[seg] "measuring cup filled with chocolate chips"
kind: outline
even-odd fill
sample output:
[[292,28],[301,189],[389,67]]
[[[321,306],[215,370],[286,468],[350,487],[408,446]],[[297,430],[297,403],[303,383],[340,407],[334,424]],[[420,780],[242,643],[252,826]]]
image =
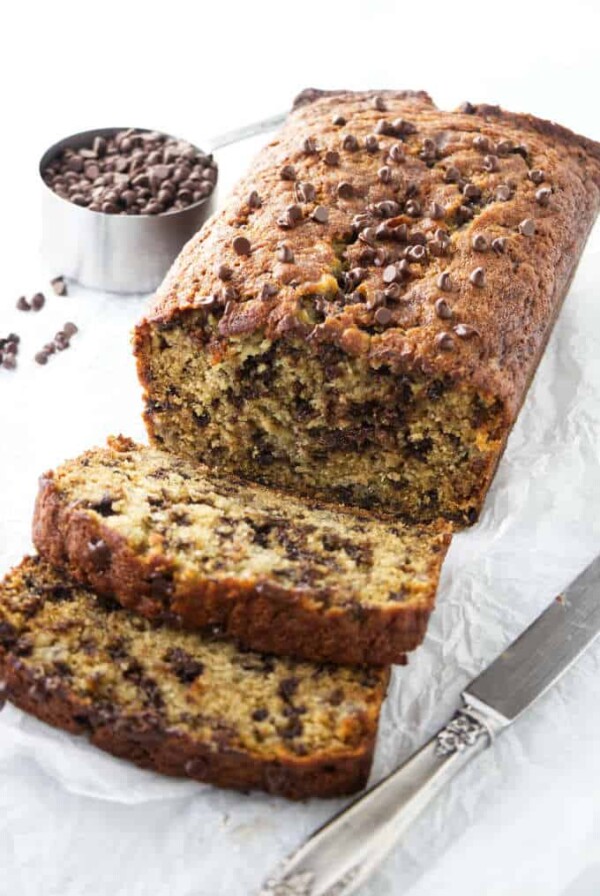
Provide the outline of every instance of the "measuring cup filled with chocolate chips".
[[157,287],[185,242],[193,236],[212,212],[218,169],[211,151],[270,130],[282,121],[283,116],[279,115],[207,140],[211,152],[205,152],[190,143],[159,132],[136,128],[110,128],[81,132],[56,143],[45,152],[39,164],[43,196],[43,222],[42,251],[49,268],[91,288],[120,293],[140,293],[152,291]]

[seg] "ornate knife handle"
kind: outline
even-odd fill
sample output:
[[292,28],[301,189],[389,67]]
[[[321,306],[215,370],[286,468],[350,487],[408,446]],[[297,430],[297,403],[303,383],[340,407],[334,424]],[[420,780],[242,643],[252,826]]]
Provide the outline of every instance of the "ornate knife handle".
[[403,765],[365,793],[315,833],[310,839],[285,861],[280,869],[264,886],[258,896],[349,896],[365,881],[396,843],[401,835],[456,773],[471,759],[489,745],[497,728],[496,724],[473,709],[464,706],[441,731]]

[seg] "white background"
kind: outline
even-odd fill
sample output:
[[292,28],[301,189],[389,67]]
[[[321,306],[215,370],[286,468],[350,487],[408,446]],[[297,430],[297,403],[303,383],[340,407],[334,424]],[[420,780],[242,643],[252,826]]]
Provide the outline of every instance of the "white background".
[[[451,108],[466,99],[493,102],[553,119],[600,140],[598,39],[600,22],[597,3],[443,3],[343,2],[180,4],[122,3],[22,3],[4,7],[0,47],[3,140],[0,144],[0,335],[17,328],[24,346],[17,373],[0,371],[0,563],[3,571],[29,547],[28,526],[38,473],[117,430],[141,437],[139,394],[129,354],[128,331],[145,300],[100,296],[75,288],[67,299],[50,298],[44,312],[26,317],[13,310],[17,296],[47,286],[37,255],[39,229],[36,162],[48,144],[73,131],[121,123],[157,128],[196,140],[286,108],[296,92],[307,86],[425,88],[441,107]],[[426,644],[397,677],[384,716],[375,774],[389,770],[446,719],[463,687],[598,550],[600,543],[600,311],[598,297],[600,236],[596,230],[502,465],[480,525],[455,540],[444,573],[438,608]],[[9,707],[0,718],[0,896],[247,896],[273,864],[334,810],[333,803],[290,804],[262,796],[239,796],[147,775],[95,752],[82,743],[30,721]],[[368,891],[373,896],[597,896],[600,891],[600,718],[598,709],[600,650],[595,649],[538,706],[455,783],[391,859]],[[82,326],[71,350],[38,369],[31,356],[68,318]],[[223,182],[233,179],[247,163],[251,147],[222,153]]]

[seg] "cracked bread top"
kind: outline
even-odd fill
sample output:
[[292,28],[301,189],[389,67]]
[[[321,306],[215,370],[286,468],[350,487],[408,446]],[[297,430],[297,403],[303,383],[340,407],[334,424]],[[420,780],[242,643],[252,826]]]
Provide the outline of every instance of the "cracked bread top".
[[479,391],[502,399],[511,418],[516,413],[599,207],[600,195],[600,145],[549,122],[483,105],[466,104],[454,112],[439,111],[425,92],[340,92],[304,91],[283,128],[255,160],[222,209],[184,249],[166,279],[138,335],[148,326],[170,326],[191,309],[205,349],[222,358],[228,342],[260,331],[269,339],[293,338],[334,345],[371,366],[468,382]]

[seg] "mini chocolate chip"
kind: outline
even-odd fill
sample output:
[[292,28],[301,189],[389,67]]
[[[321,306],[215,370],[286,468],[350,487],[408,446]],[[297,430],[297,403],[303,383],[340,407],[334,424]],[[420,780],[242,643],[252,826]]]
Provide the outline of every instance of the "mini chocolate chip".
[[78,332],[78,327],[72,322],[67,322],[63,327],[63,331],[65,335],[69,338],[74,335]]
[[384,283],[389,284],[395,282],[398,278],[398,267],[394,264],[389,264],[383,271],[383,279]]
[[474,250],[479,252],[483,252],[487,251],[488,247],[488,242],[485,236],[479,233],[474,235],[471,241],[471,245]]
[[387,111],[387,107],[384,100],[381,96],[377,95],[373,100],[373,104],[374,108],[378,111],[383,112]]
[[376,136],[373,133],[365,138],[365,147],[368,152],[373,153],[377,152],[379,149],[379,143]]
[[433,201],[428,207],[427,212],[428,216],[433,219],[436,220],[440,219],[444,217],[445,211],[443,207],[437,202]]
[[396,300],[400,298],[401,292],[401,286],[397,283],[392,283],[383,291],[383,295],[385,299]]
[[377,238],[377,233],[376,228],[372,227],[368,227],[360,232],[359,236],[359,240],[366,243],[371,244],[375,242]]
[[231,279],[233,272],[232,268],[225,264],[218,264],[216,270],[217,277],[223,281],[227,281]]
[[541,169],[531,169],[528,173],[528,177],[534,184],[538,185],[542,183],[545,178],[545,172]]
[[402,118],[398,118],[392,121],[392,126],[394,130],[398,136],[407,136],[416,133],[416,126],[410,122]]
[[470,273],[469,279],[471,284],[477,287],[483,287],[485,284],[485,271],[483,267],[477,267]]
[[269,714],[267,708],[260,708],[253,711],[251,715],[252,720],[259,722],[267,719]]
[[307,137],[303,142],[302,146],[304,153],[309,155],[317,153],[317,146],[316,141],[314,137]]
[[552,192],[550,188],[545,187],[537,190],[535,194],[535,198],[538,204],[543,207],[548,206]]
[[406,202],[405,207],[405,212],[410,216],[415,218],[420,216],[421,212],[421,208],[420,204],[417,200],[411,199]]
[[285,263],[294,263],[294,254],[291,248],[286,244],[280,244],[280,245],[277,251],[277,257],[280,262]]
[[41,351],[36,353],[34,357],[35,360],[38,364],[43,365],[47,364],[49,354],[45,351]]
[[16,304],[17,309],[21,311],[27,311],[31,310],[31,305],[27,301],[26,296],[20,296]]
[[280,171],[280,176],[282,180],[290,181],[294,181],[296,178],[296,172],[293,166],[288,164],[283,166]]
[[484,135],[478,134],[473,138],[472,142],[474,147],[480,151],[485,153],[489,152],[491,147],[489,138]]
[[308,203],[314,201],[316,197],[316,191],[313,184],[306,182],[300,182],[296,184],[296,198],[300,201]]
[[359,144],[357,138],[350,134],[344,136],[342,143],[342,148],[347,151],[354,152],[359,149]]
[[392,179],[392,169],[388,166],[382,166],[378,171],[378,177],[381,182],[385,184],[389,184]]
[[15,356],[11,354],[4,356],[2,362],[2,366],[8,370],[12,370],[16,368],[17,362]]
[[496,172],[499,168],[499,162],[497,156],[490,154],[484,156],[482,163],[482,167],[488,172]]
[[461,176],[460,172],[456,166],[450,166],[446,171],[444,175],[444,179],[446,183],[454,183],[460,180]]
[[328,222],[329,214],[328,210],[325,206],[319,205],[312,211],[311,218],[318,223],[324,224]]
[[535,223],[533,219],[523,219],[518,226],[519,232],[523,235],[529,237],[533,236],[535,233]]
[[476,108],[473,104],[468,101],[464,101],[459,107],[459,111],[464,114],[468,114],[470,115],[476,113]]
[[233,248],[237,255],[244,256],[248,256],[251,252],[251,245],[249,240],[245,237],[241,236],[238,236],[233,239],[232,244]]
[[506,155],[512,151],[515,145],[509,140],[500,140],[496,145],[496,153],[501,156]]
[[476,336],[480,336],[479,331],[475,328],[469,325],[462,323],[456,325],[453,329],[455,334],[460,338],[464,339],[468,339]]
[[164,660],[173,668],[175,675],[181,683],[190,684],[203,674],[205,668],[203,663],[197,660],[184,650],[178,647],[168,648],[164,656]]
[[279,226],[285,229],[291,228],[297,225],[303,218],[302,210],[299,205],[291,205],[286,208],[284,212],[277,220]]
[[354,196],[354,191],[353,187],[351,183],[347,181],[343,181],[338,184],[337,189],[337,193],[340,198],[345,199],[350,199]]
[[446,351],[452,351],[454,348],[454,341],[450,333],[444,331],[438,334],[435,338],[435,342],[436,346],[439,350]]
[[45,303],[45,297],[43,293],[40,292],[35,294],[32,298],[30,303],[32,309],[36,311],[41,310]]
[[491,245],[492,250],[498,254],[504,253],[506,246],[506,237],[498,237],[493,239]]
[[332,121],[333,125],[338,127],[343,126],[347,123],[347,122],[346,118],[342,115],[338,114],[333,117]]
[[437,315],[440,319],[451,319],[453,315],[452,309],[448,303],[444,298],[441,297],[436,300],[435,305],[435,311]]
[[471,183],[467,183],[463,188],[463,195],[467,200],[472,201],[479,199],[481,196],[481,191],[475,184]]
[[111,561],[111,550],[103,539],[88,542],[88,555],[91,563],[95,571],[100,572],[104,572],[109,568]]
[[324,161],[326,165],[334,167],[340,165],[340,156],[338,152],[333,150],[328,150],[325,154]]
[[390,148],[388,153],[390,160],[396,163],[401,163],[405,162],[405,155],[404,150],[401,144],[395,142]]
[[511,197],[511,190],[509,186],[505,184],[502,184],[497,187],[496,191],[495,196],[498,201],[508,201]]
[[262,285],[260,295],[261,300],[267,300],[275,296],[278,292],[278,288],[273,284],[267,282]]
[[247,203],[250,208],[257,209],[262,206],[262,201],[257,191],[253,189],[248,196]]
[[426,247],[420,244],[417,244],[410,247],[407,252],[407,257],[412,261],[417,262],[421,262],[425,260],[427,253]]
[[279,694],[285,702],[289,702],[297,690],[300,682],[298,678],[292,677],[282,679],[277,690]]
[[392,314],[388,308],[384,307],[379,307],[376,311],[374,316],[375,320],[379,325],[384,326],[388,325],[392,318]]

